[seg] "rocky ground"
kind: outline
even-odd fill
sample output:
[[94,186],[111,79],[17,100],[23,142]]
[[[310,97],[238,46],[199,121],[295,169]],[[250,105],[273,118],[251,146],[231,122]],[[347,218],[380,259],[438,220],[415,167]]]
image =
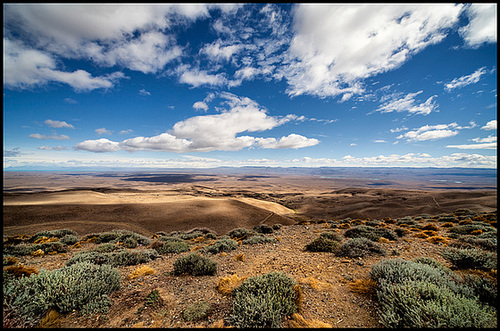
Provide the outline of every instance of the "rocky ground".
[[[283,327],[375,328],[383,326],[379,323],[377,297],[370,293],[360,293],[362,289],[371,289],[359,284],[367,284],[371,267],[382,259],[401,258],[410,260],[421,256],[430,257],[446,265],[451,265],[439,254],[446,245],[452,245],[458,241],[449,237],[448,228],[443,227],[444,222],[430,216],[426,218],[417,218],[421,225],[431,223],[437,226],[437,234],[447,242],[430,242],[419,229],[408,229],[407,234],[394,241],[385,240],[377,243],[388,253],[384,256],[374,255],[358,258],[349,258],[337,256],[333,253],[305,251],[305,246],[325,231],[334,231],[342,236],[349,227],[366,223],[367,219],[348,219],[335,222],[320,221],[316,222],[304,221],[299,224],[282,226],[266,236],[276,238],[277,242],[253,245],[243,244],[231,252],[205,255],[217,263],[217,273],[212,276],[172,276],[174,261],[188,252],[162,255],[149,263],[118,268],[122,276],[121,289],[111,294],[112,304],[108,314],[99,314],[92,316],[81,316],[78,311],[64,315],[53,312],[44,321],[44,326],[76,328],[130,328],[177,327],[181,328],[202,327],[230,327],[226,320],[231,312],[232,296],[219,291],[217,287],[222,277],[250,277],[276,271],[284,272],[300,284],[303,295],[299,313],[284,322]],[[51,270],[62,267],[75,253],[95,249],[96,243],[81,243],[79,248],[70,248],[67,253],[53,255],[16,257],[20,266]],[[208,316],[196,322],[188,322],[183,317],[183,312],[189,305],[203,301],[210,303],[212,309]],[[12,312],[6,311],[4,306],[4,327],[18,327],[23,325]],[[154,273],[131,279],[130,276],[137,268],[149,266]],[[210,244],[214,240],[200,238],[197,242],[188,240],[193,251]],[[158,290],[160,298],[155,305],[146,305],[147,296],[154,290]],[[379,226],[391,229],[399,227],[394,219],[385,219]],[[134,249],[146,249],[147,246]]]

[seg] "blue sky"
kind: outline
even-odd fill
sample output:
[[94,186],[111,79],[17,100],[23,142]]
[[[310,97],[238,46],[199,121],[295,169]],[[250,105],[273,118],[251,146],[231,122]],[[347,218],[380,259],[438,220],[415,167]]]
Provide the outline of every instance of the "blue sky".
[[497,168],[497,4],[327,4],[209,4],[138,5],[4,4],[4,170],[128,169],[239,166],[304,167],[334,166],[421,167],[464,167]]

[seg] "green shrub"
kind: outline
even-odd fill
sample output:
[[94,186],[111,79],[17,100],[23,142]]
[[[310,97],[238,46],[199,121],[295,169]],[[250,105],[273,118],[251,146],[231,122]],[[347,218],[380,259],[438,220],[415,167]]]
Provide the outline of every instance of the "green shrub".
[[262,235],[256,235],[242,241],[242,244],[248,244],[252,245],[257,244],[270,243],[278,241],[274,238],[267,237]]
[[156,290],[153,290],[146,296],[145,301],[145,306],[148,306],[155,307],[160,303],[161,299],[160,295],[158,290],[154,289]]
[[448,288],[424,281],[407,281],[396,285],[381,280],[377,294],[380,306],[380,321],[385,327],[398,328],[483,328],[496,327],[496,313],[493,308],[479,304],[475,298],[469,298],[453,292]]
[[50,308],[54,309],[62,313],[66,313],[79,310],[84,314],[99,312],[106,312],[111,303],[108,294],[119,289],[121,280],[119,271],[107,265],[99,266],[88,263],[80,263],[50,271],[42,270],[37,274],[4,283],[4,301],[16,309],[20,316],[31,326],[35,326]]
[[208,302],[202,301],[201,302],[195,303],[188,306],[186,308],[183,313],[183,316],[186,321],[197,321],[202,319],[208,316],[208,315],[212,309],[212,305]]
[[259,233],[265,234],[269,234],[274,232],[274,229],[270,226],[266,224],[261,224],[254,227],[253,230]]
[[182,240],[178,241],[168,241],[164,243],[161,243],[161,245],[155,245],[155,250],[160,254],[178,253],[185,252],[190,250],[190,245],[185,242]]
[[120,247],[113,243],[104,243],[99,245],[94,248],[94,251],[101,253],[107,252],[111,252],[120,249]]
[[119,249],[119,250],[111,252],[84,251],[76,254],[69,260],[65,264],[69,266],[76,263],[86,262],[98,265],[108,264],[112,266],[122,266],[135,265],[149,262],[158,257],[157,251],[151,249],[130,251],[125,249]]
[[478,293],[487,288],[484,284],[477,284],[477,290],[469,286],[447,268],[438,262],[428,258],[417,258],[417,262],[398,259],[383,260],[373,266],[369,276],[377,282],[377,297],[380,305],[379,310],[381,322],[385,327],[404,328],[468,327],[496,327],[496,311],[482,304],[478,299]]
[[202,252],[207,252],[209,253],[216,254],[220,252],[228,252],[237,249],[238,245],[238,244],[235,240],[231,239],[227,239],[223,238],[216,241],[211,245],[204,248]]
[[442,270],[443,271],[448,274],[449,274],[453,271],[447,267],[436,260],[432,258],[428,257],[421,256],[414,259],[413,258],[413,262],[426,264],[436,269]]
[[459,269],[475,269],[484,270],[497,269],[497,256],[495,253],[483,251],[483,250],[475,248],[467,249],[462,249],[451,247],[446,247],[441,253],[442,256],[456,267]]
[[114,230],[97,234],[93,234],[85,236],[82,240],[84,240],[94,236],[97,236],[96,244],[102,243],[106,243],[110,242],[115,243],[121,242],[122,243],[128,239],[128,238],[132,238],[136,240],[139,245],[145,245],[143,246],[150,245],[151,241],[148,237],[126,230],[121,229],[117,230]]
[[173,275],[181,275],[186,273],[192,275],[196,276],[203,275],[215,275],[217,268],[217,263],[205,257],[195,253],[191,253],[177,259],[174,263]]
[[481,222],[475,222],[471,224],[457,225],[448,229],[448,232],[451,234],[465,235],[470,234],[474,231],[481,230],[481,232],[493,232],[496,237],[497,231],[497,229],[488,224]]
[[228,232],[226,235],[231,238],[236,239],[248,239],[248,238],[257,234],[257,232],[253,230],[251,230],[244,228],[237,228]]
[[376,228],[371,226],[363,225],[358,225],[358,226],[345,230],[344,236],[348,238],[361,238],[361,237],[369,239],[376,242],[379,238],[383,237],[390,240],[397,240],[398,236],[391,230],[383,228]]
[[497,306],[497,296],[498,290],[497,285],[497,281],[488,278],[475,275],[464,274],[461,280],[466,287],[470,288],[482,303],[495,307]]
[[60,242],[66,245],[72,245],[78,242],[78,236],[71,234],[66,234],[66,235],[60,238]]
[[320,232],[320,237],[322,237],[331,240],[341,242],[343,239],[342,235],[339,234],[335,232],[331,231],[325,231],[321,233]]
[[337,250],[337,255],[342,256],[353,258],[362,257],[369,255],[377,254],[386,256],[386,251],[382,247],[376,243],[364,237],[354,238],[349,239],[341,245],[338,251]]
[[34,244],[28,245],[24,244],[14,245],[5,245],[3,248],[3,254],[6,255],[22,256],[26,255],[30,255],[31,253],[40,249],[46,253],[52,252],[63,253],[67,252],[67,246],[59,241],[49,242],[41,244]]
[[123,247],[131,249],[136,248],[138,245],[138,243],[136,239],[132,237],[128,237],[122,242]]
[[161,236],[158,238],[160,241],[167,242],[184,242],[184,240],[179,237],[175,236]]
[[287,316],[290,316],[298,310],[297,303],[299,293],[295,290],[296,282],[287,275],[279,272],[272,272],[267,274],[252,277],[246,280],[238,287],[233,292],[233,298],[232,311],[229,317],[230,324],[238,328],[278,328]]
[[316,252],[330,252],[334,253],[338,251],[340,247],[340,243],[337,241],[332,240],[327,238],[323,236],[320,236],[314,240],[306,245],[305,248],[307,251]]
[[53,238],[53,237],[62,238],[67,235],[70,235],[78,237],[78,233],[74,231],[69,229],[59,229],[57,230],[47,230],[39,232],[33,236],[29,238],[29,242],[33,242],[42,237]]
[[[496,233],[490,232],[486,232],[488,233],[484,233],[481,235],[463,235],[458,237],[457,239],[464,243],[473,245],[473,246],[490,251],[497,251],[497,240]],[[494,235],[496,237],[492,238],[491,239],[490,235]]]

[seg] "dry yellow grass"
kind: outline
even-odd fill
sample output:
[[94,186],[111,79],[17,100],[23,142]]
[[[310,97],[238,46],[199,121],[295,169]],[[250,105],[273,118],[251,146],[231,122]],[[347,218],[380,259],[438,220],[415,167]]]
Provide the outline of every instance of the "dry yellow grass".
[[219,279],[216,289],[222,294],[227,295],[231,293],[236,287],[240,286],[247,277],[243,277],[241,278],[236,275],[238,274],[234,274],[229,277],[223,277]]
[[132,273],[128,275],[128,278],[131,280],[142,276],[149,275],[156,273],[156,270],[146,265],[146,266],[139,267],[132,272]]
[[22,265],[14,265],[16,266],[11,266],[4,268],[4,272],[5,271],[12,274],[16,277],[20,277],[24,276],[29,277],[32,273],[38,274],[38,270],[36,268],[32,267],[26,267]]
[[243,261],[241,262],[245,261],[245,254],[243,253],[239,253],[241,254],[238,254],[233,258],[237,261]]
[[288,322],[290,328],[332,328],[333,326],[327,323],[316,320],[315,319],[307,320],[300,314],[298,313],[294,313],[291,317],[291,318]]
[[427,241],[434,244],[442,244],[447,245],[449,242],[447,238],[443,237],[438,235],[439,236],[433,236],[426,238]]
[[34,242],[34,244],[40,244],[54,242],[59,241],[59,238],[54,237],[50,238],[44,237],[43,237],[36,239]]
[[312,288],[316,290],[325,290],[331,288],[332,286],[330,283],[324,282],[312,277],[306,277],[298,280],[299,283],[308,285]]
[[39,249],[30,253],[33,256],[41,256],[45,255],[44,251],[41,249]]
[[349,287],[352,292],[358,293],[366,295],[374,295],[375,293],[376,281],[370,278],[362,278],[364,279],[359,279],[352,282],[348,284]]

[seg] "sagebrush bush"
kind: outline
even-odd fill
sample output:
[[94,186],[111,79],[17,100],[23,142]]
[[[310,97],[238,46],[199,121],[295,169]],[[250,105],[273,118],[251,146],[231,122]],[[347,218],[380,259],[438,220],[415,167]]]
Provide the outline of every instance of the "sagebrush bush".
[[215,275],[217,268],[217,263],[205,257],[195,253],[191,253],[177,259],[174,263],[173,275],[181,275],[186,273],[192,275],[196,276],[205,275]]
[[331,231],[325,231],[320,233],[320,237],[323,237],[330,240],[341,242],[343,239],[342,235],[339,234],[335,232]]
[[459,269],[475,269],[484,270],[497,269],[497,254],[492,252],[488,252],[480,249],[474,248],[466,249],[462,249],[451,247],[446,247],[441,253],[442,256],[456,267]]
[[212,309],[212,305],[208,302],[202,301],[201,302],[190,304],[192,305],[187,306],[183,313],[183,316],[186,321],[197,321],[202,319],[208,316],[208,315]]
[[120,249],[116,251],[108,252],[84,251],[76,254],[70,259],[66,263],[67,266],[77,263],[87,262],[98,265],[108,264],[112,266],[122,266],[135,265],[149,262],[158,257],[158,252],[152,249],[138,250],[132,250]]
[[107,252],[111,252],[120,249],[120,247],[113,243],[104,243],[99,245],[94,248],[94,251],[102,253]]
[[343,256],[352,258],[363,257],[367,255],[379,254],[380,255],[386,255],[386,251],[379,245],[371,240],[363,237],[358,238],[352,238],[340,245],[339,249],[336,254],[340,256]]
[[161,245],[155,245],[154,249],[160,254],[178,253],[190,251],[190,245],[185,242],[181,240],[182,241],[168,241],[164,243],[161,243]]
[[35,326],[50,308],[62,313],[66,313],[79,310],[84,314],[99,312],[106,312],[111,303],[108,294],[119,289],[121,280],[120,273],[109,265],[98,266],[90,263],[79,263],[50,271],[42,270],[37,274],[4,283],[4,301],[16,309],[19,315],[31,326]]
[[474,327],[496,327],[496,311],[480,302],[474,289],[459,282],[460,278],[453,274],[450,270],[433,259],[425,258],[419,258],[414,261],[408,261],[398,258],[397,259],[383,260],[373,266],[369,276],[377,282],[377,296],[380,306],[379,311],[381,322],[385,327],[403,328]]
[[42,250],[45,254],[51,252],[66,253],[68,249],[67,246],[59,241],[53,242],[48,242],[40,244],[30,244],[8,245],[3,246],[3,255],[9,255],[20,256],[29,255],[33,252],[40,250]]
[[110,242],[115,243],[121,242],[122,243],[129,238],[133,238],[137,243],[137,244],[145,246],[150,244],[151,240],[147,237],[127,230],[119,229],[117,230],[113,230],[108,232],[104,232],[96,234],[90,234],[83,237],[81,241],[91,238],[95,236],[97,237],[96,242],[98,244],[102,243],[106,243]]
[[[496,233],[491,232],[487,232],[480,235],[462,235],[457,238],[460,241],[464,243],[470,244],[479,248],[484,249],[490,251],[497,251],[497,240]],[[494,237],[491,236],[494,235]]]
[[340,248],[340,243],[337,241],[329,239],[323,236],[319,236],[319,237],[315,239],[311,242],[309,243],[305,246],[305,250],[313,252],[329,252],[333,253],[337,252]]
[[247,239],[252,236],[256,235],[257,233],[256,231],[244,228],[235,228],[227,233],[226,235],[231,238],[234,239],[241,239],[239,240]]
[[261,224],[256,226],[252,229],[259,233],[265,234],[269,234],[274,232],[274,228],[266,224]]
[[56,230],[47,230],[36,233],[36,234],[29,238],[29,242],[34,242],[39,239],[43,237],[51,238],[55,237],[58,238],[62,238],[67,235],[75,236],[78,237],[78,233],[70,229],[60,229]]
[[345,231],[344,236],[348,238],[361,238],[361,237],[369,239],[373,241],[378,241],[381,236],[389,240],[397,240],[398,238],[395,232],[389,229],[381,228],[376,228],[371,226],[363,225],[359,225],[351,228]]
[[485,232],[492,232],[496,235],[497,233],[497,229],[488,224],[481,222],[474,222],[470,224],[459,225],[452,227],[451,226],[448,230],[449,233],[454,234],[461,235],[472,234],[474,231],[481,230],[480,232],[475,232],[478,234]]
[[268,237],[261,235],[256,235],[242,241],[242,244],[249,244],[251,245],[269,243],[275,242],[278,241],[274,238]]
[[69,246],[70,245],[72,245],[78,242],[78,236],[76,235],[71,234],[67,234],[60,238],[61,243],[62,243]]
[[287,316],[290,316],[298,310],[297,302],[299,299],[299,294],[297,290],[297,283],[287,275],[279,272],[273,272],[266,274],[252,277],[247,279],[238,287],[233,292],[233,298],[232,311],[229,317],[229,323],[235,327],[240,328],[278,328]]
[[236,240],[223,238],[216,241],[211,245],[208,246],[203,249],[203,252],[207,252],[212,254],[216,254],[220,252],[228,252],[237,249],[238,245],[239,244],[235,241]]

